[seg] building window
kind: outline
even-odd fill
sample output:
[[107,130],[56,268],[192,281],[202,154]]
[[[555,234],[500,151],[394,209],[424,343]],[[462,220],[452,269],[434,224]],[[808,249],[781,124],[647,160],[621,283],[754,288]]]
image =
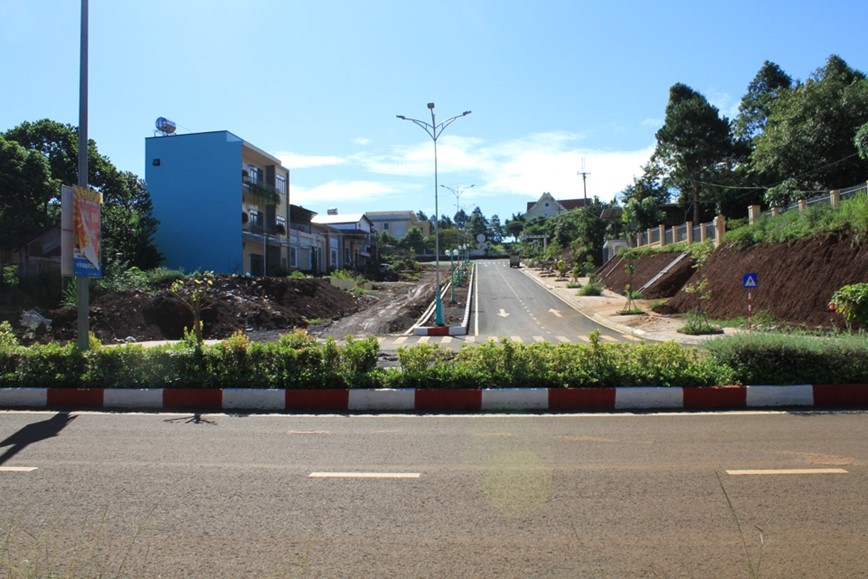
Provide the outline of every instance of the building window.
[[290,263],[290,267],[292,268],[296,268],[297,266],[297,248],[293,247],[289,249]]
[[248,169],[248,178],[250,182],[255,183],[261,183],[263,179],[262,176],[262,170],[255,166],[249,164]]
[[383,227],[384,231],[388,231],[390,229],[390,225],[388,222],[384,222],[386,223],[383,223]]
[[277,174],[275,177],[275,188],[279,194],[284,195],[287,193],[287,179],[285,175],[281,174]]

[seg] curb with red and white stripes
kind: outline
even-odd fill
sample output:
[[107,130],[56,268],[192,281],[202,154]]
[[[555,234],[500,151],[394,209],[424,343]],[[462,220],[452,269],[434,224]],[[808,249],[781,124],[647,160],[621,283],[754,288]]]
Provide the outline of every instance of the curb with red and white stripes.
[[142,389],[100,388],[0,388],[0,409],[85,409],[171,411],[238,411],[327,413],[404,412],[418,413],[527,411],[534,412],[581,412],[647,410],[728,410],[770,408],[868,408],[868,384],[822,385],[685,387],[542,388],[428,389],[273,389],[239,388],[205,389],[165,388]]

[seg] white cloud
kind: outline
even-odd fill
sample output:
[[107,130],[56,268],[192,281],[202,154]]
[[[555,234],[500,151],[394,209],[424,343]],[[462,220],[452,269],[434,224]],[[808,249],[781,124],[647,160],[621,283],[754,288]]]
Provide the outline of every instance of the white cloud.
[[377,201],[389,196],[398,194],[402,189],[394,185],[381,182],[360,180],[352,181],[344,181],[334,180],[312,187],[291,186],[290,194],[292,203],[298,205],[312,204],[314,203],[321,204],[325,199],[329,205],[338,205],[342,202],[351,202],[355,205],[360,203]]
[[369,144],[373,141],[369,138],[362,137],[359,137],[352,139],[352,142],[364,146]]
[[327,155],[306,155],[289,152],[282,152],[275,155],[280,160],[282,165],[290,169],[289,170],[341,165],[345,163],[345,159],[337,156]]
[[[598,197],[608,203],[637,177],[655,149],[653,144],[637,150],[620,151],[600,150],[582,147],[583,135],[565,132],[549,132],[528,135],[520,138],[497,142],[487,142],[481,139],[456,136],[438,139],[438,175],[440,184],[467,188],[460,198],[460,206],[471,209],[478,204],[486,214],[523,212],[525,202],[538,199],[543,192],[550,192],[558,199],[583,198],[586,184],[588,198]],[[292,202],[319,210],[324,206],[346,207],[345,211],[377,210],[390,205],[432,212],[431,179],[433,172],[433,143],[429,140],[410,146],[359,153],[334,161],[342,167],[326,167],[327,163],[309,164],[312,172],[296,173],[292,188]],[[442,202],[451,214],[455,206],[455,197],[440,189]],[[578,173],[584,168],[588,176],[585,184]],[[361,171],[366,174],[365,179],[354,179]],[[317,184],[316,178],[325,178],[327,182]],[[322,157],[308,157],[316,161]]]

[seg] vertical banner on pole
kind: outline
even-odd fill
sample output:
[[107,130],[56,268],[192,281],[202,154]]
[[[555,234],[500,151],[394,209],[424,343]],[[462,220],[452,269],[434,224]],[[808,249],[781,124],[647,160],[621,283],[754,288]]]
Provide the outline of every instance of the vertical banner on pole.
[[74,233],[73,263],[74,267],[74,276],[101,278],[100,245],[101,210],[102,195],[98,192],[75,185],[73,199]]

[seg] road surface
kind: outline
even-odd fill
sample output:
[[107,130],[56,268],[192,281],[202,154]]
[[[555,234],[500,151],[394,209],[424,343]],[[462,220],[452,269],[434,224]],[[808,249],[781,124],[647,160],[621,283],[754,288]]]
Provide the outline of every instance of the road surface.
[[852,577],[868,575],[868,467],[868,423],[865,413],[766,413],[533,416],[252,416],[0,412],[0,574],[93,576],[202,577],[625,577],[740,577],[759,565],[759,576]]

